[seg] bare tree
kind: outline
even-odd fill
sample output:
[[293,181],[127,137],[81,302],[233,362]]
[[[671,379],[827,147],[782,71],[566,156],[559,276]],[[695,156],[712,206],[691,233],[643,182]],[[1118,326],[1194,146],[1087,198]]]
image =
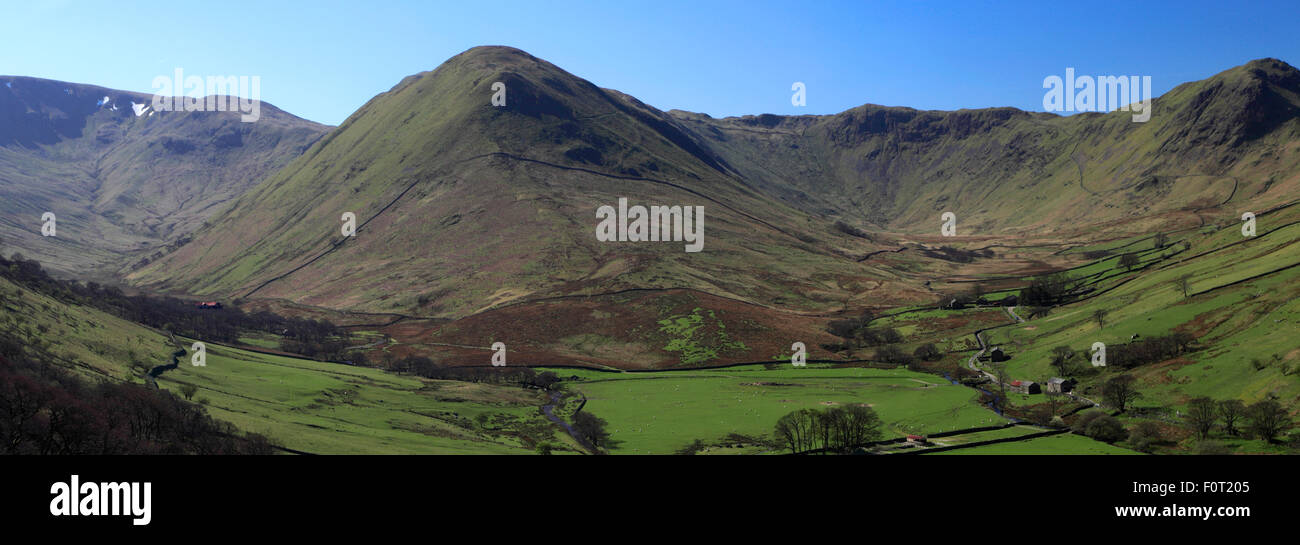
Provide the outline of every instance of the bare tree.
[[1186,274],[1177,278],[1172,281],[1176,289],[1178,289],[1182,294],[1184,298],[1188,298],[1190,291],[1190,283],[1192,278],[1190,274]]
[[1188,421],[1197,432],[1200,439],[1208,439],[1213,428],[1217,422],[1219,414],[1218,407],[1214,400],[1207,397],[1199,397],[1193,399],[1189,402],[1187,414]]
[[1119,375],[1106,381],[1103,386],[1103,396],[1107,403],[1115,407],[1121,412],[1124,412],[1133,401],[1141,395],[1136,388],[1134,376],[1129,375]]
[[857,404],[845,407],[840,414],[843,432],[839,439],[839,449],[846,450],[863,445],[868,442],[878,439],[882,434],[880,430],[881,421],[873,408],[865,405]]
[[1007,371],[1005,363],[991,362],[989,366],[991,368],[999,387],[1000,395],[997,403],[999,410],[1005,408],[1007,401],[1006,386],[1010,379],[1009,371]]
[[823,454],[830,450],[833,450],[833,438],[837,436],[838,429],[842,426],[843,419],[842,410],[837,407],[831,407],[824,412],[812,412],[812,427],[814,440],[820,444]]
[[1052,356],[1051,365],[1057,372],[1062,377],[1066,376],[1070,362],[1076,353],[1069,346],[1057,346],[1052,349]]
[[1093,311],[1092,316],[1097,322],[1099,324],[1099,328],[1104,328],[1104,323],[1106,318],[1108,314],[1108,311],[1104,309],[1097,309]]
[[1266,400],[1250,405],[1247,409],[1246,414],[1248,421],[1248,428],[1255,436],[1271,443],[1275,437],[1291,425],[1290,419],[1286,409],[1275,400]]
[[1229,434],[1235,436],[1239,434],[1236,425],[1237,421],[1241,419],[1246,410],[1245,404],[1240,400],[1233,399],[1219,402],[1218,411],[1223,421],[1225,431]]
[[814,439],[813,420],[816,412],[809,409],[801,409],[787,414],[779,419],[775,426],[775,433],[779,441],[786,445],[793,455],[811,449],[811,445]]
[[1048,421],[1057,416],[1061,407],[1065,404],[1066,397],[1062,393],[1045,390],[1046,406],[1049,412],[1048,417]]

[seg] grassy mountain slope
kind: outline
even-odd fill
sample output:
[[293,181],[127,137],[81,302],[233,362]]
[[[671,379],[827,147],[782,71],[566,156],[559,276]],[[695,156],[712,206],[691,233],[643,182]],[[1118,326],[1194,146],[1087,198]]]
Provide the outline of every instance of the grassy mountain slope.
[[[1182,331],[1193,335],[1202,349],[1182,357],[1134,369],[1146,391],[1143,403],[1176,409],[1198,394],[1256,402],[1270,397],[1300,408],[1300,348],[1294,335],[1300,328],[1300,247],[1300,209],[1290,206],[1259,216],[1260,228],[1255,238],[1242,237],[1238,222],[1222,222],[1178,237],[1190,245],[1187,250],[1157,252],[1143,269],[1131,274],[1119,274],[1101,285],[1102,293],[1079,303],[1060,308],[1049,316],[993,333],[994,337],[1022,348],[1023,357],[1014,358],[1009,368],[1021,376],[1037,379],[1049,375],[1050,348],[1063,344],[1082,351],[1099,341],[1111,346],[1129,342],[1134,334],[1142,338]],[[1183,295],[1177,280],[1185,275],[1189,280],[1188,295]],[[1102,325],[1094,319],[1098,309],[1107,313]],[[1112,261],[1105,265],[1118,274],[1121,268]]]
[[[531,454],[531,441],[544,440],[576,450],[580,448],[548,423],[537,410],[547,397],[538,391],[499,385],[424,379],[367,368],[252,352],[208,342],[206,366],[191,366],[187,360],[158,379],[159,387],[180,394],[185,384],[197,387],[194,401],[202,404],[210,415],[244,430],[265,434],[273,443],[291,450],[314,453],[464,453]],[[164,333],[73,302],[65,301],[0,278],[0,332],[13,335],[32,348],[46,349],[54,355],[46,363],[70,370],[90,381],[142,382],[142,370],[168,362],[175,347]],[[188,347],[192,340],[179,339]]]
[[[385,313],[398,321],[383,330],[395,340],[388,352],[434,354],[453,365],[481,365],[486,347],[501,339],[529,363],[649,368],[764,361],[782,357],[793,340],[807,342],[816,358],[825,339],[818,320],[862,309],[927,304],[979,281],[1015,285],[1025,275],[1089,262],[1083,251],[1092,245],[1162,231],[1181,231],[1287,201],[1299,185],[1300,71],[1273,59],[1259,60],[1177,88],[1155,100],[1150,122],[1133,123],[1129,111],[1063,117],[1004,108],[938,113],[867,105],[833,116],[715,118],[683,112],[662,113],[626,95],[597,87],[515,48],[474,48],[379,95],[299,158],[237,201],[187,244],[130,274],[130,282],[152,289],[224,298],[250,298],[305,310]],[[621,197],[637,204],[705,205],[706,251],[686,254],[680,243],[598,243],[594,210]],[[939,214],[957,212],[960,237],[938,237]],[[684,336],[660,322],[713,316]],[[339,232],[342,213],[355,212],[360,227],[354,239]],[[943,246],[987,252],[971,261],[944,254]],[[491,106],[492,84],[506,83],[506,107]]]
[[[1096,399],[1106,378],[1131,372],[1143,394],[1124,422],[1153,421],[1165,427],[1166,449],[1194,449],[1180,411],[1196,396],[1282,403],[1295,416],[1300,408],[1300,348],[1296,343],[1300,167],[1300,72],[1267,58],[1176,88],[1156,100],[1151,122],[1132,123],[1127,112],[1064,117],[1002,109],[932,112],[865,106],[832,116],[712,118],[685,112],[662,113],[616,91],[600,89],[524,52],[507,48],[475,48],[382,94],[168,253],[135,268],[130,280],[152,289],[253,300],[255,305],[335,318],[367,331],[368,360],[381,366],[403,356],[428,355],[444,366],[486,366],[495,341],[507,342],[511,367],[557,365],[658,371],[620,374],[568,369],[592,413],[609,420],[620,452],[670,452],[700,438],[728,445],[768,432],[775,418],[792,408],[851,402],[876,403],[892,435],[988,424],[998,419],[975,402],[976,392],[915,371],[967,374],[976,330],[1011,354],[1010,378],[1040,381],[1060,373],[1080,379],[1080,394]],[[167,380],[197,384],[215,415],[309,452],[520,452],[539,426],[540,394],[451,381],[435,381],[213,346],[208,368],[182,370]],[[63,339],[64,362],[111,379],[131,379],[122,362],[159,357],[158,333],[8,288],[3,326]],[[685,254],[681,243],[603,244],[594,240],[595,208],[621,198],[640,204],[705,205],[706,251]],[[824,365],[788,368],[791,341],[807,343],[810,358],[878,361],[879,346],[832,353],[826,321],[859,313],[865,306],[881,312],[871,326],[897,328],[903,354],[932,342],[945,354],[910,371]],[[1021,323],[997,306],[945,311],[928,305],[980,283],[992,299],[1019,292],[1031,273],[1064,268],[1087,284],[1083,297]],[[1050,366],[1052,350],[1065,345],[1082,357],[1097,340],[1112,347],[1177,331],[1194,338],[1190,352],[1127,369],[1091,367],[1080,356],[1065,373]],[[1034,439],[1025,451],[1123,452],[1068,436]],[[936,236],[941,211],[958,213],[960,238]],[[1042,395],[1013,394],[1011,410],[1023,417],[1041,404]],[[1239,452],[1273,452],[1284,447],[1224,437]],[[361,229],[349,240],[339,234],[341,213],[355,212]],[[1258,214],[1258,237],[1242,238],[1239,217],[1246,211]],[[507,84],[507,107],[489,105],[497,80]],[[1140,262],[1131,270],[1119,264],[1119,255],[1132,252]],[[756,362],[766,364],[708,370],[682,368]],[[1173,245],[1155,247],[1155,233],[1168,234]],[[76,169],[50,161],[49,172]],[[505,422],[505,432],[478,420]]]
[[[1300,129],[1300,71],[1268,58],[1178,88],[1155,100],[1150,123],[1132,123],[1128,111],[1067,117],[1002,109],[933,112],[865,106],[832,116],[711,118],[682,112],[664,114],[616,91],[602,90],[518,49],[483,47],[462,53],[432,72],[412,76],[365,106],[305,155],[237,203],[194,242],[131,274],[131,281],[153,288],[228,297],[275,297],[323,307],[456,318],[523,300],[641,288],[689,288],[758,303],[821,311],[857,304],[921,301],[920,277],[945,277],[953,268],[918,258],[903,269],[853,261],[898,243],[880,230],[932,233],[942,211],[955,211],[961,235],[1075,239],[1105,225],[1111,235],[1200,223],[1199,210],[1224,205],[1251,207],[1277,203],[1300,183],[1296,142]],[[685,255],[676,244],[607,244],[595,242],[593,210],[622,196],[637,204],[701,204],[708,210],[707,252]],[[337,230],[343,212],[354,212],[362,226],[357,239],[345,240]],[[492,83],[506,83],[507,107],[491,107]],[[827,225],[832,218],[866,229],[856,238]],[[764,271],[744,265],[754,255],[762,256]]]
[[[300,158],[243,197],[192,242],[131,275],[132,282],[152,288],[224,297],[271,297],[339,309],[400,312],[432,317],[460,317],[522,300],[565,295],[606,293],[631,288],[689,288],[743,300],[811,309],[837,308],[856,291],[889,287],[895,298],[921,294],[901,275],[855,261],[879,245],[835,230],[830,222],[765,197],[732,172],[732,167],[687,135],[672,118],[620,93],[600,89],[515,48],[475,48],[448,61],[434,71],[413,76],[371,101]],[[601,243],[594,238],[596,207],[615,204],[621,196],[641,205],[697,205],[705,207],[705,251],[686,254],[682,243]],[[355,212],[360,228],[354,240],[342,238],[340,218],[344,212]],[[507,106],[491,107],[492,83],[506,83]]]
[[[1300,251],[1300,207],[1294,202],[1258,211],[1256,237],[1244,237],[1237,217],[1220,211],[1203,226],[1170,234],[1170,245],[1156,248],[1150,235],[1118,240],[1073,250],[1080,253],[1104,252],[1108,254],[1068,271],[1091,290],[1080,300],[1055,308],[1044,316],[1030,316],[1031,308],[1016,309],[1025,322],[1017,323],[1006,312],[990,309],[904,311],[872,323],[877,327],[895,327],[907,337],[906,351],[925,343],[934,343],[950,353],[946,358],[948,372],[963,372],[975,350],[974,331],[983,330],[987,345],[1000,347],[1012,357],[1005,365],[1010,379],[1043,382],[1056,375],[1079,379],[1078,393],[1101,402],[1104,382],[1118,374],[1132,374],[1141,395],[1124,418],[1127,425],[1150,420],[1165,428],[1162,447],[1184,452],[1195,449],[1195,439],[1184,423],[1189,400],[1200,396],[1251,403],[1275,399],[1294,416],[1300,415],[1300,345],[1295,336],[1300,327]],[[1088,361],[1094,342],[1103,342],[1111,356],[1126,344],[1175,333],[1189,334],[1194,340],[1188,352],[1128,368],[1113,364],[1096,368]],[[1215,438],[1239,452],[1278,452],[1285,447],[1215,431]],[[1011,394],[1010,400],[1026,418],[1044,405],[1044,395]],[[1057,347],[1067,347],[1076,353],[1063,371],[1051,364]],[[1118,264],[1120,254],[1139,255],[1140,263],[1131,270]],[[989,294],[993,299],[1020,291],[1011,289]],[[1187,293],[1182,292],[1180,278],[1187,278]]]

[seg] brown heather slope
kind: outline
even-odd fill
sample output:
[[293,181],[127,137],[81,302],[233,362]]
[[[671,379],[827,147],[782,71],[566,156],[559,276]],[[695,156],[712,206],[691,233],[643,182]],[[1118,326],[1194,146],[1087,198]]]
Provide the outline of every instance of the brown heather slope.
[[[489,366],[494,341],[507,343],[509,364],[535,366],[553,365],[627,369],[654,369],[789,360],[793,341],[804,341],[810,358],[835,358],[820,345],[838,340],[823,330],[826,316],[804,315],[688,290],[634,290],[614,294],[533,301],[491,310],[448,323],[422,320],[404,320],[379,330],[395,341],[384,353],[395,359],[408,355],[432,355],[439,363],[454,366]],[[699,327],[678,329],[673,326],[683,323]]]

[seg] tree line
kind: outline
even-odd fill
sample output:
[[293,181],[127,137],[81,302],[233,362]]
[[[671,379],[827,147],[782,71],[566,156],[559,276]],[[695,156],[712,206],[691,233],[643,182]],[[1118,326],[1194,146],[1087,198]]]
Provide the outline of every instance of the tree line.
[[[1127,369],[1162,361],[1188,353],[1194,348],[1195,339],[1192,335],[1182,332],[1175,332],[1167,335],[1150,337],[1123,344],[1107,345],[1106,350],[1106,366]],[[1079,370],[1079,366],[1090,370],[1088,352],[1077,351],[1068,346],[1063,345],[1052,348],[1050,364],[1060,376],[1067,376]],[[1075,358],[1082,353],[1082,358]]]
[[1022,305],[1047,307],[1060,305],[1072,301],[1077,294],[1079,281],[1068,273],[1058,272],[1032,278],[1027,286],[1021,290],[1020,295],[1017,302]]
[[0,276],[20,285],[67,303],[95,308],[124,319],[192,338],[225,343],[237,342],[242,331],[260,331],[284,337],[282,347],[287,351],[319,359],[342,359],[348,345],[346,331],[327,321],[286,317],[266,311],[248,313],[233,306],[217,309],[200,309],[192,302],[170,297],[157,297],[145,295],[126,295],[118,287],[53,278],[37,261],[24,259],[22,255],[16,253],[9,259],[0,256]]
[[1240,436],[1245,432],[1256,438],[1272,443],[1278,435],[1290,428],[1292,422],[1286,409],[1275,400],[1265,400],[1249,405],[1237,399],[1217,401],[1207,397],[1196,397],[1189,402],[1186,419],[1188,424],[1196,431],[1200,439],[1208,439],[1217,427],[1230,436]]
[[827,330],[831,334],[841,338],[843,342],[823,344],[823,348],[833,352],[840,352],[864,347],[868,347],[899,343],[903,341],[902,335],[895,329],[886,327],[878,328],[870,328],[869,324],[874,320],[874,316],[869,312],[864,312],[861,316],[846,319],[834,320],[828,323]]
[[1125,368],[1131,368],[1146,364],[1155,363],[1187,353],[1195,339],[1189,333],[1178,332],[1167,335],[1150,337],[1124,344],[1106,346],[1106,366],[1115,366]]
[[882,434],[880,430],[881,422],[873,408],[863,405],[851,405],[840,407],[832,407],[823,411],[807,408],[794,411],[780,418],[775,425],[775,435],[778,441],[794,454],[816,451],[829,452],[847,452],[854,448],[879,439]]
[[440,366],[430,358],[422,356],[407,356],[392,363],[390,369],[397,372],[406,373],[432,379],[520,386],[549,390],[562,380],[554,371],[539,372],[527,367],[448,367]]

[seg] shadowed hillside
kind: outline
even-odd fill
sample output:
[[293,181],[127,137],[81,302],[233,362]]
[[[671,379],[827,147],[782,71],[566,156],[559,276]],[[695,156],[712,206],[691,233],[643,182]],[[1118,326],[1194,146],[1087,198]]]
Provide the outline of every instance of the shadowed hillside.
[[[20,251],[62,273],[82,277],[113,279],[118,268],[146,259],[193,230],[231,198],[239,195],[298,155],[328,128],[296,117],[263,103],[258,122],[242,123],[237,112],[158,112],[137,116],[131,104],[151,105],[151,95],[34,78],[0,76],[0,243],[7,252]],[[57,237],[41,237],[41,217],[44,212],[54,212],[58,222]]]

